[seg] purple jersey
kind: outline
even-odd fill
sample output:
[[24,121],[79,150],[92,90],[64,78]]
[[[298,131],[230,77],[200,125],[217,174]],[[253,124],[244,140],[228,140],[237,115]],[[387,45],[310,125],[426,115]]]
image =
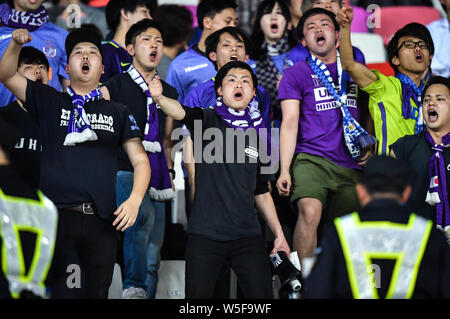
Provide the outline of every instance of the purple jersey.
[[[339,165],[353,169],[361,169],[355,160],[353,160],[346,146],[343,133],[342,112],[335,100],[329,93],[326,88],[318,78],[312,71],[306,61],[300,61],[285,71],[279,87],[279,100],[292,99],[300,100],[299,128],[297,138],[297,142],[295,153],[302,152],[326,158]],[[355,121],[359,121],[359,113],[357,107],[357,86],[353,81],[347,84],[348,108]],[[338,81],[337,74],[337,63],[327,64],[327,67],[333,77],[335,89],[337,86]]]

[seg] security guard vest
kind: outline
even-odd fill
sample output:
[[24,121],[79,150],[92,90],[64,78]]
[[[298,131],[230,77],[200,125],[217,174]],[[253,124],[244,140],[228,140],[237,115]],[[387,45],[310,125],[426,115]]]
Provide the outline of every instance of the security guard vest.
[[[24,290],[28,290],[41,297],[45,297],[45,287],[44,282],[50,267],[53,254],[56,237],[57,223],[57,210],[53,203],[38,190],[39,201],[5,195],[0,188],[0,235],[3,241],[1,254],[3,272],[8,280],[10,293],[13,298],[20,298],[20,293]],[[26,274],[24,258],[20,237],[20,231],[26,231],[36,233],[36,239],[34,253],[30,267]]]
[[371,258],[396,260],[386,299],[409,299],[413,294],[419,269],[432,227],[432,222],[411,213],[408,224],[401,224],[384,221],[361,222],[357,212],[343,217],[335,219],[335,223],[345,259],[352,293],[355,299],[379,299]]

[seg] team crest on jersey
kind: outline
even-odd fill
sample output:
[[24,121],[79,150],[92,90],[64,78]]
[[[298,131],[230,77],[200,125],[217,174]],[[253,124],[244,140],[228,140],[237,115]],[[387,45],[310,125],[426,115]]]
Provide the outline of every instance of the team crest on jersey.
[[45,54],[47,58],[53,58],[56,56],[57,52],[56,45],[55,47],[55,42],[53,41],[46,40],[45,43],[45,45],[42,50],[44,54]]

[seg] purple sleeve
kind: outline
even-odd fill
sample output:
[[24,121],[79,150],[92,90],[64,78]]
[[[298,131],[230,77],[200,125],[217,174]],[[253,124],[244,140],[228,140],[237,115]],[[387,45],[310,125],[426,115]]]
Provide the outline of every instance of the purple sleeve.
[[298,80],[301,73],[299,69],[294,65],[293,67],[289,68],[285,71],[283,76],[280,82],[278,96],[279,100],[290,99],[295,99],[302,100],[301,88],[301,84]]

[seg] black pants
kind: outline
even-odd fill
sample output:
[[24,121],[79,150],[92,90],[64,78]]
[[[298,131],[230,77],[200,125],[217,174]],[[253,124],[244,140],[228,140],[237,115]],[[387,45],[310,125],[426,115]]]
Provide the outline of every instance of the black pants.
[[113,226],[112,222],[101,219],[98,215],[86,215],[82,213],[63,209],[59,209],[58,229],[53,260],[49,275],[48,283],[51,290],[51,297],[59,299],[76,298],[94,298],[107,299],[109,289],[112,279],[117,250],[119,234]]
[[223,242],[211,240],[202,236],[192,235],[188,235],[186,254],[185,293],[187,299],[213,298],[215,285],[224,264],[228,260],[238,279],[244,298],[251,299],[269,299],[273,298],[270,266],[263,239],[260,237],[255,237]]

